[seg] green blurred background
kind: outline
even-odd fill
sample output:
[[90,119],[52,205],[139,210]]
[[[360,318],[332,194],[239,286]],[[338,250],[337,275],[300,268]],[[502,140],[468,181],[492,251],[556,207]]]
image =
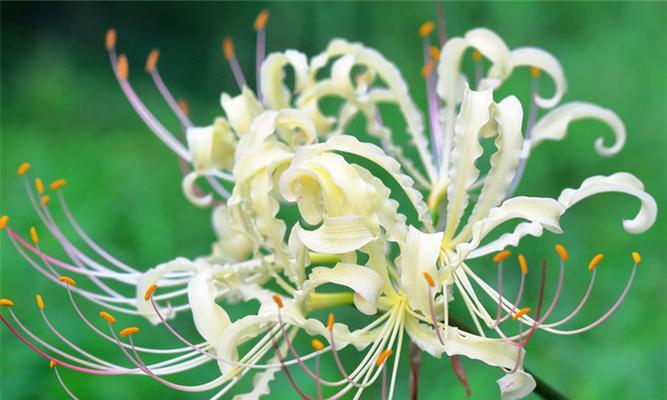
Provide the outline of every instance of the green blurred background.
[[[425,110],[418,26],[436,16],[433,2],[307,3],[76,3],[22,4],[2,2],[1,83],[1,211],[11,216],[12,227],[23,234],[38,221],[14,172],[25,159],[46,182],[66,176],[68,202],[86,230],[113,254],[142,270],[179,256],[193,257],[207,253],[213,239],[209,211],[196,209],[184,200],[180,188],[180,173],[174,156],[143,126],[117,87],[102,43],[108,26],[117,27],[119,51],[129,54],[130,79],[151,109],[175,131],[178,127],[143,70],[144,58],[153,46],[161,49],[160,72],[174,93],[189,100],[194,122],[207,125],[219,113],[220,91],[238,92],[221,53],[221,37],[233,33],[238,56],[249,80],[253,82],[254,52],[253,19],[262,8],[270,8],[268,50],[297,49],[314,56],[335,36],[362,41],[398,64],[410,85],[413,96]],[[451,37],[481,25],[497,31],[511,47],[533,45],[547,49],[561,60],[570,84],[565,100],[588,100],[616,110],[627,126],[628,142],[620,155],[608,159],[595,154],[592,143],[599,134],[611,139],[608,129],[593,121],[574,124],[566,141],[543,144],[532,156],[519,194],[555,196],[565,187],[575,187],[588,176],[628,170],[639,177],[662,208],[655,226],[644,235],[634,236],[623,231],[620,219],[634,216],[639,202],[622,195],[606,195],[580,204],[562,220],[567,234],[526,240],[520,248],[530,260],[553,254],[553,244],[561,240],[570,250],[572,258],[558,315],[566,315],[578,302],[589,280],[585,264],[597,252],[605,252],[593,298],[574,326],[580,326],[605,311],[615,300],[630,273],[630,251],[641,251],[644,260],[630,295],[618,314],[594,331],[571,338],[540,334],[529,344],[526,365],[572,398],[665,399],[666,363],[665,218],[666,97],[665,38],[666,10],[664,2],[496,2],[490,3],[446,3],[447,28]],[[58,344],[39,317],[33,295],[39,291],[44,297],[51,320],[78,345],[122,363],[114,346],[97,338],[75,316],[62,289],[46,281],[18,256],[6,236],[1,239],[1,296],[15,300],[14,310],[32,330]],[[46,362],[23,346],[3,327],[1,331],[0,397],[4,400],[66,398]],[[99,378],[63,371],[64,378],[80,399],[186,398],[144,377]],[[420,399],[462,398],[464,391],[453,376],[448,361],[424,358]],[[496,398],[499,371],[474,361],[463,360],[476,399]],[[144,345],[179,345],[160,328],[149,328],[145,322],[123,317],[121,324],[139,323],[145,333],[136,339]],[[217,373],[211,365],[176,378],[183,382],[203,382]],[[503,93],[515,90],[527,97],[528,71],[519,71]],[[271,398],[296,398],[282,375],[272,385]],[[408,366],[403,357],[396,398],[407,398]],[[175,324],[192,339],[197,336],[186,314]],[[475,264],[481,274],[493,281],[495,273],[487,259]],[[53,239],[42,234],[43,247],[61,256]],[[377,386],[364,397],[379,398]],[[84,309],[93,314],[98,308],[90,306]],[[238,388],[249,388],[248,378]],[[330,365],[324,373],[334,376]],[[190,398],[208,398],[203,393]]]

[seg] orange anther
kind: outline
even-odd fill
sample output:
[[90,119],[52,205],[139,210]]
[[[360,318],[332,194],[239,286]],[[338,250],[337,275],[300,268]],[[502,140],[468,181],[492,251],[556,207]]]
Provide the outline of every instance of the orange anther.
[[151,297],[158,286],[156,284],[152,284],[146,291],[144,297],[145,301],[148,301]]
[[48,205],[49,201],[50,201],[50,197],[47,195],[43,195],[41,199],[41,204],[45,206]]
[[0,229],[4,229],[9,221],[9,217],[5,215],[1,217],[0,218]]
[[517,320],[523,316],[531,312],[533,310],[529,307],[524,307],[526,308],[522,308],[513,315],[512,318],[515,320]]
[[536,78],[540,76],[541,75],[541,71],[539,68],[535,67],[531,67],[530,71],[533,78]]
[[31,165],[30,163],[26,162],[25,162],[21,164],[18,169],[17,172],[19,176],[22,176],[30,169]]
[[376,360],[376,366],[380,366],[384,364],[388,357],[390,357],[393,353],[394,352],[390,349],[388,349],[383,352],[380,355]]
[[152,49],[147,58],[145,66],[146,72],[151,73],[155,68],[157,64],[159,57],[159,50],[157,49]]
[[129,327],[120,331],[119,334],[122,338],[123,337],[134,334],[140,331],[140,329],[136,327]]
[[284,304],[280,296],[274,294],[272,297],[272,298],[278,307],[279,308],[283,308],[284,306]]
[[641,262],[641,257],[639,253],[635,251],[636,252],[632,252],[632,257],[635,264],[639,265]]
[[325,346],[324,345],[321,341],[317,339],[313,339],[311,342],[312,347],[317,351],[321,351]]
[[49,364],[50,367],[53,368],[58,364],[53,360],[51,360]]
[[426,281],[431,288],[434,288],[435,286],[435,282],[432,276],[427,272],[423,272],[423,275]]
[[127,80],[129,71],[127,57],[123,54],[121,54],[118,59],[117,65],[117,69],[119,77],[123,80]]
[[476,50],[472,53],[472,57],[473,61],[477,62],[481,61],[482,57],[482,53],[477,50]]
[[189,107],[189,105],[187,101],[183,99],[180,99],[178,102],[179,109],[181,110],[184,115],[188,116],[190,112]]
[[76,286],[76,282],[71,278],[67,276],[61,276],[59,279],[59,281],[67,284],[71,286]]
[[225,57],[227,60],[231,60],[234,56],[234,46],[231,37],[225,37],[223,41],[223,53]]
[[562,261],[568,261],[569,257],[569,255],[566,249],[560,244],[556,244],[555,247],[555,249]]
[[40,195],[43,194],[44,190],[44,186],[42,180],[39,178],[35,178],[35,186],[37,190]]
[[64,179],[58,179],[53,182],[52,182],[50,186],[51,190],[55,190],[54,191],[66,185],[67,183],[68,182]]
[[31,238],[34,244],[38,244],[39,243],[39,239],[35,228],[31,226],[30,231]]
[[333,331],[334,323],[334,314],[332,313],[330,313],[328,317],[328,321],[327,326],[328,329],[331,333]]
[[110,50],[114,48],[116,43],[116,33],[115,29],[111,28],[106,32],[105,39],[105,46],[107,50]]
[[429,21],[422,24],[419,29],[419,36],[423,38],[427,37],[434,29],[434,23]]
[[590,270],[593,270],[602,260],[604,257],[604,255],[602,254],[597,254],[590,262],[588,266],[589,271]]
[[421,73],[424,78],[426,78],[430,76],[433,71],[435,65],[433,60],[430,60],[426,62],[426,63],[422,68]]
[[526,275],[528,271],[528,268],[527,263],[525,258],[521,253],[518,257],[519,262],[521,270],[523,275]]
[[5,298],[1,298],[3,299],[0,299],[0,306],[8,307],[12,307],[14,305],[13,301]]
[[45,305],[42,297],[40,297],[42,296],[38,294],[35,296],[37,304],[40,309],[44,309]]
[[100,311],[102,312],[99,312],[100,317],[101,317],[111,324],[115,323],[116,321],[115,317],[114,317],[110,314],[104,311]]
[[504,250],[494,255],[493,260],[493,262],[498,263],[508,258],[511,254],[512,253],[508,250]]
[[434,46],[433,45],[430,49],[430,53],[431,57],[435,60],[439,60],[441,55],[440,49]]
[[258,15],[254,23],[254,30],[257,31],[264,29],[268,21],[270,14],[268,10],[264,9]]

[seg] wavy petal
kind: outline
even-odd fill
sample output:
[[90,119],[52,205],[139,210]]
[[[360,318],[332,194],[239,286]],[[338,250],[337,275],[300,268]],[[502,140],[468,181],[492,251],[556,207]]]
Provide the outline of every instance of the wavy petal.
[[237,141],[226,119],[222,118],[217,118],[212,126],[200,127],[192,127],[188,128],[186,133],[188,146],[195,171],[202,173],[210,170],[223,169],[229,170],[233,167],[234,155]]
[[244,260],[248,258],[252,252],[252,242],[246,237],[244,233],[237,230],[231,220],[229,209],[224,205],[220,205],[214,209],[212,216],[212,223],[218,239],[212,246],[212,258],[227,262],[236,262]]
[[605,146],[603,137],[600,137],[596,140],[595,145],[596,150],[600,155],[607,156],[615,155],[621,150],[625,143],[626,139],[626,129],[621,119],[612,111],[591,103],[583,102],[572,102],[560,106],[543,116],[535,125],[532,131],[532,147],[535,147],[545,140],[561,140],[566,136],[569,125],[577,120],[588,119],[596,119],[608,125],[613,131],[616,140],[612,146]]
[[230,124],[239,136],[249,132],[251,124],[256,116],[260,114],[262,110],[262,106],[256,98],[253,92],[245,86],[241,94],[232,98],[224,92],[221,97],[221,104],[226,114]]
[[465,241],[469,236],[473,224],[486,216],[491,208],[497,205],[505,198],[507,190],[512,182],[519,162],[523,139],[521,131],[521,126],[523,115],[521,105],[517,98],[512,96],[505,99],[496,106],[493,115],[497,128],[497,138],[495,142],[497,150],[491,157],[490,162],[491,166],[472,213],[465,227],[458,236]]
[[[194,263],[185,258],[181,257],[150,269],[142,274],[137,283],[136,300],[137,311],[154,325],[159,323],[160,321],[151,304],[144,299],[145,292],[153,284],[159,284],[161,278],[171,272],[195,272],[197,268]],[[163,316],[168,319],[174,317],[175,313],[170,309],[160,310]]]
[[482,155],[483,149],[480,143],[480,132],[490,119],[490,112],[489,108],[493,103],[492,94],[490,90],[482,92],[467,90],[461,109],[456,121],[454,141],[454,145],[451,155],[451,168],[449,172],[450,183],[447,192],[448,203],[447,210],[447,220],[445,232],[445,240],[451,239],[454,235],[467,206],[469,199],[468,188],[479,178],[479,171],[475,164],[476,160]]
[[513,67],[525,66],[529,66],[537,68],[547,73],[553,79],[555,87],[555,94],[550,98],[544,98],[538,95],[535,99],[536,104],[543,108],[551,108],[557,105],[567,90],[567,83],[562,66],[558,60],[551,54],[539,48],[531,47],[523,47],[512,50],[510,57]]
[[309,75],[308,61],[305,55],[295,50],[288,50],[283,53],[273,53],[268,56],[261,67],[260,73],[261,85],[266,102],[269,107],[275,110],[279,110],[283,108],[290,107],[292,98],[291,92],[285,83],[285,75],[284,68],[289,65],[293,68],[295,79],[295,92],[300,92],[310,85],[312,81]]

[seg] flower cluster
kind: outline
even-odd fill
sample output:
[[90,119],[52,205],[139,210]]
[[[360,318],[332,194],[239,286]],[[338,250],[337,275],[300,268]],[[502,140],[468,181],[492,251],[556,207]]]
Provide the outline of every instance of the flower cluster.
[[[634,252],[632,274],[618,301],[596,321],[581,328],[561,328],[583,308],[592,290],[601,253],[590,262],[591,282],[580,304],[565,319],[548,320],[558,302],[569,254],[561,244],[555,248],[560,274],[553,298],[545,302],[546,260],[542,264],[537,304],[530,308],[523,303],[529,264],[524,256],[518,255],[519,290],[509,300],[503,286],[503,266],[523,237],[562,232],[558,219],[580,201],[600,193],[621,192],[638,198],[642,206],[634,218],[622,221],[626,231],[639,234],[654,224],[657,206],[638,179],[628,173],[589,177],[578,188],[566,189],[556,198],[513,196],[533,149],[544,141],[564,139],[572,121],[596,118],[611,127],[615,137],[611,146],[600,137],[594,147],[603,156],[615,155],[624,145],[627,132],[615,113],[594,104],[579,102],[559,104],[567,86],[561,64],[546,51],[531,47],[509,48],[497,34],[483,27],[446,40],[442,22],[437,46],[432,42],[438,27],[428,22],[417,31],[422,38],[428,107],[426,122],[398,68],[374,49],[340,39],[332,40],[323,53],[310,58],[294,49],[265,55],[267,11],[257,17],[257,84],[254,92],[248,85],[237,60],[231,38],[226,38],[222,46],[241,93],[221,95],[223,114],[207,126],[195,127],[188,117],[187,103],[176,101],[158,73],[158,51],[150,52],[145,68],[181,123],[187,142],[183,143],[152,115],[129,82],[127,57],[116,53],[116,31],[110,30],[105,38],[112,68],[125,95],[143,121],[182,160],[184,194],[195,206],[212,208],[213,225],[218,237],[209,255],[192,260],[179,258],[143,272],[113,257],[88,236],[64,200],[64,179],[52,182],[49,193],[40,179],[31,180],[28,162],[19,168],[28,196],[47,231],[57,239],[69,261],[65,261],[41,251],[36,228],[30,230],[31,241],[10,228],[6,215],[0,222],[19,253],[43,275],[64,287],[76,312],[90,329],[117,346],[132,366],[123,366],[88,353],[65,338],[47,318],[43,297],[36,297],[45,324],[71,349],[65,352],[32,333],[15,315],[11,299],[1,299],[10,318],[0,314],[2,321],[23,342],[49,360],[65,390],[74,397],[61,378],[59,367],[99,375],[144,374],[173,389],[194,392],[216,390],[212,398],[219,399],[245,374],[253,374],[254,390],[241,398],[256,398],[267,393],[276,373],[282,370],[301,398],[337,399],[346,396],[358,398],[380,378],[383,398],[393,398],[401,352],[408,340],[435,358],[449,357],[459,380],[469,389],[458,356],[475,359],[504,371],[498,382],[503,399],[518,399],[530,393],[537,383],[524,369],[525,345],[537,331],[568,335],[591,329],[609,317],[626,295],[641,259]],[[139,327],[114,328],[117,313],[145,316],[151,323],[163,325],[183,345],[173,348],[140,347],[134,343]],[[498,100],[493,95],[512,74],[525,67],[530,71],[532,90],[524,127],[524,107],[514,95]],[[165,376],[215,362],[221,373],[212,381],[193,386],[177,384]],[[191,343],[168,322],[181,312],[190,312],[202,343]],[[499,271],[496,288],[481,279],[468,262],[484,257],[494,260]],[[252,301],[260,302],[258,312],[233,320],[225,309],[229,304]],[[50,209],[55,201],[79,237],[76,242],[63,233]],[[462,302],[475,326],[467,329],[450,315],[450,302]],[[79,296],[104,307],[95,323],[76,305]],[[290,373],[298,367],[314,382],[318,392],[308,394]],[[335,317],[335,308],[349,306],[364,317],[347,323]],[[322,377],[319,366],[325,358],[335,363],[339,377]],[[346,365],[338,353],[355,350],[363,354],[357,366]],[[552,78],[556,92],[546,98],[540,90],[540,79]],[[294,338],[299,334],[312,336],[312,349],[299,349]],[[493,140],[495,146],[486,169],[481,161],[487,140]],[[68,274],[76,274],[90,281],[95,289],[80,286]],[[498,236],[499,227],[510,220],[520,222],[507,233]],[[162,354],[164,361],[144,363],[142,354]],[[383,122],[388,115],[402,119],[401,128]],[[357,137],[349,133],[356,122],[365,128]],[[333,114],[322,104],[333,99],[338,106]],[[121,283],[134,291],[130,297],[115,287]],[[466,63],[472,63],[473,77],[466,76]]]

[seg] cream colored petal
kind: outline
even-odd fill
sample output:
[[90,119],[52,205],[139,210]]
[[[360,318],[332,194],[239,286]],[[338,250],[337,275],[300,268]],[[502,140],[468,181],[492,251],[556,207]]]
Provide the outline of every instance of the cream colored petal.
[[[275,380],[277,374],[280,370],[280,368],[269,368],[257,373],[253,376],[252,385],[252,390],[247,393],[235,395],[232,400],[258,400],[263,397],[270,394],[270,383]],[[267,363],[272,364],[279,364],[279,359],[275,356],[269,359]]]
[[405,328],[412,342],[416,344],[421,350],[426,352],[433,356],[433,357],[440,358],[446,349],[440,342],[433,328],[419,322],[412,316],[409,315],[405,317]]
[[241,94],[235,97],[231,97],[224,92],[221,97],[221,103],[231,126],[238,135],[242,135],[248,132],[255,117],[260,114],[262,110],[262,106],[256,98],[253,92],[246,87],[244,87]]
[[446,344],[446,350],[448,355],[461,355],[472,359],[479,360],[489,365],[504,368],[513,369],[516,364],[518,357],[524,358],[525,350],[509,344],[500,339],[485,338],[462,331],[454,327],[447,328],[447,337],[444,339]]
[[236,230],[230,216],[228,207],[224,205],[220,205],[214,209],[212,216],[212,223],[218,240],[213,245],[213,252],[212,257],[225,262],[236,262],[246,260],[252,252],[253,247],[251,242],[243,233]]
[[489,213],[487,217],[479,221],[473,225],[471,238],[468,242],[456,244],[456,250],[461,260],[467,258],[468,254],[479,247],[483,239],[497,227],[506,222],[515,219],[521,219],[539,224],[546,229],[552,232],[558,233],[562,232],[559,223],[560,216],[565,212],[566,207],[558,201],[547,198],[527,197],[515,197],[505,201],[499,206],[492,209]]
[[644,191],[644,186],[642,182],[634,176],[628,173],[621,172],[608,176],[595,176],[584,180],[580,187],[576,189],[565,189],[559,196],[558,201],[563,204],[566,208],[570,208],[580,201],[592,196],[603,193],[616,192],[628,194],[635,197],[641,201],[641,207],[636,216],[632,219],[623,220],[623,225],[626,231],[637,234],[645,231],[651,227],[654,223],[657,215],[657,205],[655,199]]
[[275,127],[285,129],[291,131],[293,137],[290,144],[294,147],[305,144],[311,144],[317,140],[317,132],[315,126],[306,113],[300,110],[286,108],[279,111],[275,119]]
[[473,224],[486,216],[491,208],[499,204],[505,197],[508,189],[514,177],[519,162],[523,140],[521,129],[523,114],[521,105],[517,98],[512,96],[505,99],[496,105],[493,113],[497,134],[495,143],[497,150],[490,158],[490,168],[472,213],[465,227],[459,235],[459,240],[463,241],[469,238]]
[[299,226],[295,227],[299,238],[311,251],[329,254],[342,254],[357,250],[377,238],[366,226],[365,217],[359,216],[343,216],[339,217],[325,217],[322,226],[312,231],[306,230]]
[[465,79],[460,78],[462,75],[460,70],[463,57],[466,51],[469,46],[466,40],[462,38],[455,37],[448,40],[442,49],[437,69],[438,76],[438,80],[436,88],[438,95],[450,106],[458,104],[462,101],[466,87]]
[[438,287],[430,289],[424,275],[425,272],[435,279],[438,275],[436,265],[439,255],[443,236],[443,232],[430,234],[422,232],[411,225],[408,229],[407,239],[405,245],[401,246],[401,253],[400,258],[397,262],[401,269],[400,283],[404,293],[407,297],[409,303],[412,309],[420,311],[423,315],[430,316],[429,297],[438,291]]
[[191,155],[192,163],[196,171],[200,173],[211,170],[222,169],[230,170],[233,165],[236,140],[227,121],[223,118],[217,118],[213,125],[205,127],[194,127],[188,128],[186,133],[189,151]]
[[596,140],[595,145],[596,150],[600,155],[609,156],[616,154],[621,150],[625,143],[626,139],[626,130],[624,125],[620,118],[612,111],[591,103],[583,102],[572,102],[560,106],[543,116],[534,126],[532,132],[532,147],[535,147],[545,140],[561,140],[566,136],[569,125],[576,121],[586,119],[593,119],[601,121],[610,127],[613,131],[615,138],[613,145],[605,147],[604,140],[601,136]]
[[492,65],[487,75],[487,79],[497,82],[496,84],[491,84],[487,87],[495,88],[511,74],[512,70],[512,65],[510,59],[510,51],[502,39],[494,32],[485,28],[477,28],[466,32],[465,39],[469,45],[477,50],[492,63]]
[[211,272],[210,268],[201,265],[199,270],[195,276],[191,278],[188,284],[188,302],[191,308],[195,326],[200,335],[210,344],[215,346],[224,332],[231,322],[229,317],[223,308],[215,302],[218,291],[212,282]]
[[213,196],[211,193],[200,195],[195,191],[196,185],[196,181],[200,176],[197,172],[193,171],[183,177],[182,182],[182,188],[184,195],[188,201],[194,205],[201,208],[205,208],[211,206],[213,200]]
[[542,225],[538,222],[522,222],[515,227],[513,231],[502,235],[497,239],[489,242],[477,248],[469,253],[466,258],[468,260],[477,258],[498,252],[510,247],[514,247],[518,246],[522,238],[526,236],[540,237],[543,233],[544,230]]
[[536,387],[536,382],[532,376],[524,371],[518,370],[513,373],[505,375],[505,376],[497,381],[501,392],[501,400],[518,400],[530,395]]
[[[375,314],[377,307],[377,301],[382,291],[383,281],[379,274],[372,269],[364,266],[354,264],[342,263],[338,263],[335,267],[331,268],[327,267],[317,267],[313,269],[304,285],[304,292],[305,294],[324,284],[333,284],[345,286],[351,289],[366,302],[360,302],[361,307],[360,311],[366,314],[371,315]],[[370,304],[371,308],[365,308]]]
[[521,66],[529,66],[537,68],[546,73],[553,79],[555,87],[555,94],[550,98],[545,98],[538,95],[536,98],[536,104],[543,108],[551,108],[557,105],[567,90],[567,83],[563,69],[559,61],[551,54],[541,49],[533,47],[523,47],[512,50],[510,54],[511,63],[514,68]]
[[285,75],[284,68],[289,65],[293,68],[295,79],[295,92],[300,92],[310,85],[311,80],[309,74],[308,62],[305,55],[295,50],[288,50],[283,53],[270,53],[261,67],[260,73],[261,85],[265,100],[269,107],[275,110],[290,107],[292,98],[291,92],[285,83]]
[[[158,324],[160,321],[150,302],[146,301],[144,297],[147,289],[154,284],[160,284],[160,280],[166,275],[172,272],[195,272],[198,268],[189,260],[181,257],[174,260],[159,265],[144,272],[138,280],[136,294],[136,305],[138,313],[145,317],[153,324]],[[175,317],[175,313],[170,309],[161,310],[161,314],[167,319]]]
[[461,219],[468,205],[469,199],[468,188],[479,178],[479,169],[474,165],[478,158],[482,155],[483,149],[480,143],[480,131],[490,120],[490,107],[493,103],[491,90],[482,92],[467,90],[456,122],[454,138],[454,145],[451,155],[451,167],[449,173],[450,183],[447,192],[448,205],[447,210],[447,219],[445,233],[445,240],[451,239],[454,235]]

